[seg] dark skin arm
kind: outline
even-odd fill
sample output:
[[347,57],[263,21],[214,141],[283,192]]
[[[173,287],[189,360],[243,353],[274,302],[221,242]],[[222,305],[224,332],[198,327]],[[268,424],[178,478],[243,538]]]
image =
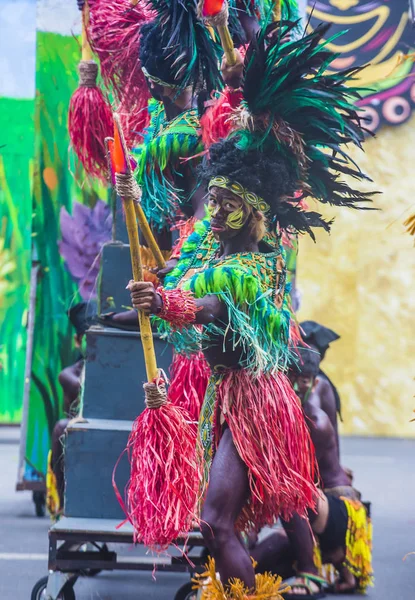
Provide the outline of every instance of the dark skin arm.
[[79,360],[74,364],[62,370],[58,377],[59,382],[62,387],[64,394],[64,413],[69,414],[72,405],[79,397],[81,387],[80,380],[83,365],[83,361]]
[[330,384],[324,379],[318,377],[316,384],[317,384],[315,389],[309,400],[313,405],[323,410],[327,415],[333,427],[335,433],[337,449],[339,450],[337,415],[336,404],[335,398]]
[[[133,307],[137,310],[140,310],[147,314],[157,314],[162,308],[162,299],[155,289],[151,282],[138,282],[130,281],[128,288],[131,293],[131,299]],[[220,301],[216,295],[207,295],[202,298],[195,300],[197,310],[195,323],[205,325],[226,318],[227,311],[225,305]]]

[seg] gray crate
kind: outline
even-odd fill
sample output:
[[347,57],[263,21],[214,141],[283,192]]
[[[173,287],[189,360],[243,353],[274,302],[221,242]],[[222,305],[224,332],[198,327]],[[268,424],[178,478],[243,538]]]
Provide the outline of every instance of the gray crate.
[[[87,354],[82,414],[86,419],[96,418],[100,419],[133,420],[144,408],[144,401],[143,384],[146,380],[146,373],[140,333],[96,326],[89,329],[87,333]],[[154,334],[154,343],[158,366],[168,374],[172,358],[172,347],[158,338],[158,334]]]
[[113,472],[118,460],[120,460],[116,470],[116,479],[118,487],[122,496],[129,477],[130,468],[126,453],[122,454],[126,446],[132,423],[128,421],[112,421],[95,419],[85,423],[76,422],[69,425],[66,432],[65,453],[65,517],[79,517],[99,519],[118,519],[122,520],[125,516],[116,497],[112,483]]

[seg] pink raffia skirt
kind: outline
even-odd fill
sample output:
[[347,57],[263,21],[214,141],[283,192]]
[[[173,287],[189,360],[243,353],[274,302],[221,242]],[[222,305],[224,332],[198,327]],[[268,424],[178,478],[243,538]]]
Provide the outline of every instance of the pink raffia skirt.
[[178,353],[175,353],[170,370],[169,400],[173,404],[181,407],[188,411],[194,421],[199,421],[200,412],[206,392],[207,387],[211,373],[210,368],[202,352],[188,357]]
[[314,450],[301,405],[287,377],[282,372],[275,375],[265,374],[255,378],[244,369],[211,374],[199,421],[199,432],[203,449],[203,467],[204,485],[208,485],[210,468],[224,428],[228,426],[238,453],[248,469],[251,494],[241,514],[237,524],[239,530],[257,529],[274,523],[278,516],[289,518],[294,512],[304,516],[308,507],[314,508],[316,491],[315,480],[317,476]]

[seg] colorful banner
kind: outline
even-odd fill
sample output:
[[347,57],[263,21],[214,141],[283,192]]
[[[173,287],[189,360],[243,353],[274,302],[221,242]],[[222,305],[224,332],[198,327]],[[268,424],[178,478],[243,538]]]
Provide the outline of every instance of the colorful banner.
[[342,35],[327,46],[331,51],[341,54],[331,65],[338,70],[367,65],[358,75],[356,81],[364,98],[359,104],[363,107],[367,127],[372,131],[376,131],[383,125],[400,125],[407,121],[415,107],[415,67],[413,57],[405,58],[415,51],[415,34],[408,14],[409,8],[408,0],[371,0],[363,1],[341,0],[324,0],[314,3],[310,1],[308,9],[311,14],[311,28],[322,22],[331,23],[328,36],[343,31]]
[[[89,251],[88,236],[77,238],[93,221],[94,211],[89,210],[97,205],[99,197],[106,199],[106,191],[89,184],[70,150],[67,121],[70,98],[78,83],[77,65],[80,59],[80,44],[79,40],[80,18],[75,2],[37,0],[35,142],[35,165],[33,177],[33,255],[38,265],[30,389],[24,425],[25,437],[22,441],[21,462],[18,487],[31,487],[31,483],[43,478],[53,427],[62,415],[62,391],[58,382],[58,375],[63,368],[73,363],[75,355],[73,337],[75,332],[68,321],[67,310],[82,299],[77,286],[69,271],[76,260],[78,268],[82,261],[82,254]],[[60,249],[69,256],[72,229],[72,263],[67,265],[60,253]],[[75,202],[85,205],[84,210],[74,210]],[[65,241],[62,243],[61,221],[65,227]],[[81,273],[79,279],[85,279]],[[92,221],[88,221],[90,213]]]
[[408,21],[408,4],[406,0],[392,0],[384,2],[354,2],[337,0],[316,3],[312,25],[322,20],[335,23],[335,29],[349,27],[349,32],[336,40],[334,49],[343,52],[335,64],[339,69],[353,67],[370,62],[372,66],[362,71],[360,84],[373,86],[377,93],[366,95],[362,104],[373,114],[372,129],[380,129],[376,138],[368,139],[362,152],[353,154],[360,167],[374,179],[372,188],[383,192],[373,200],[378,211],[359,211],[326,209],[324,213],[328,220],[335,216],[331,236],[319,231],[316,245],[304,235],[299,244],[298,281],[302,296],[300,319],[313,319],[331,328],[342,337],[330,347],[324,362],[324,369],[334,381],[342,397],[343,432],[354,435],[405,436],[415,437],[415,423],[410,422],[414,409],[415,301],[415,252],[412,238],[405,231],[403,220],[414,212],[413,185],[413,168],[415,157],[415,116],[410,114],[414,103],[414,66],[411,60],[403,61],[399,58],[411,51],[415,38]]

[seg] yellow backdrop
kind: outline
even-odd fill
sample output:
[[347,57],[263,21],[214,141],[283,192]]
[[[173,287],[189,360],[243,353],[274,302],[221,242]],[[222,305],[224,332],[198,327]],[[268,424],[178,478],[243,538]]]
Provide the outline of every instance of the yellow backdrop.
[[377,138],[366,141],[365,154],[359,152],[354,155],[362,169],[371,176],[382,195],[375,197],[375,204],[382,210],[375,212],[327,209],[324,213],[326,217],[336,216],[331,235],[318,231],[316,244],[305,236],[300,239],[298,263],[298,285],[302,294],[300,320],[312,319],[330,327],[342,336],[328,351],[323,368],[337,385],[342,399],[343,433],[359,435],[415,436],[415,423],[410,423],[415,405],[415,284],[415,256],[414,239],[406,233],[402,223],[415,209],[415,116],[406,125],[394,128],[382,128]]

